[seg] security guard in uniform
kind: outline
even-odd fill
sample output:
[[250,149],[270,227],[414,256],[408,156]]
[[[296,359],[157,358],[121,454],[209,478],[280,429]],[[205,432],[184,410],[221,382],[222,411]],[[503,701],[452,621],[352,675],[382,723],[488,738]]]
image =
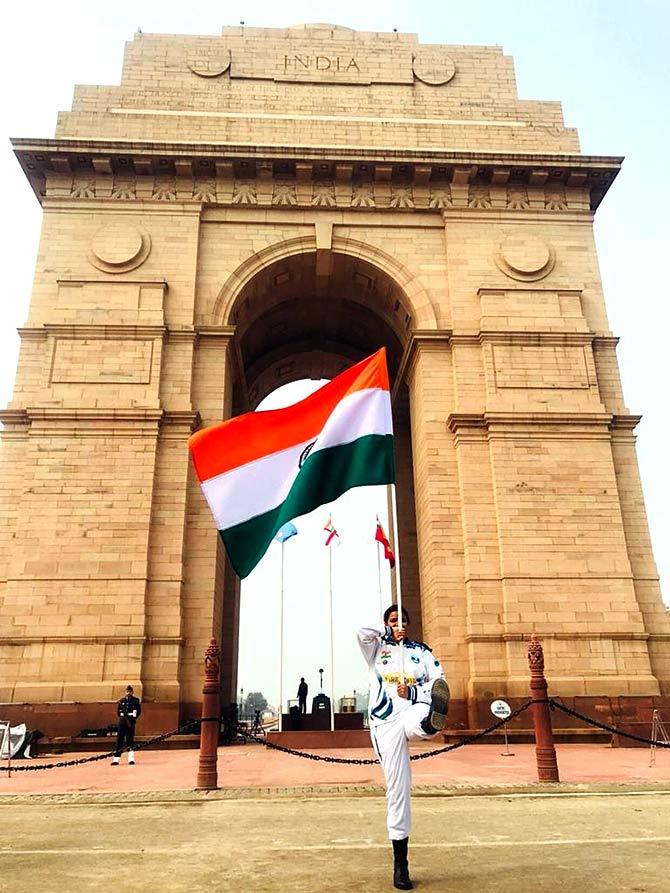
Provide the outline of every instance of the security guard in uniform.
[[135,765],[135,757],[133,749],[136,723],[141,713],[141,704],[139,699],[133,695],[133,686],[127,685],[125,696],[119,700],[117,704],[118,730],[115,754],[112,760],[112,765],[119,765],[123,748],[128,747],[128,765]]

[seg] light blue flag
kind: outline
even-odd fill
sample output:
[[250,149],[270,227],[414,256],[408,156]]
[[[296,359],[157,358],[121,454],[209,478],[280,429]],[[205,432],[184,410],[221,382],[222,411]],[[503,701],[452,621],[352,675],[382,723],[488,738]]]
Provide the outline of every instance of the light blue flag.
[[298,531],[294,524],[291,522],[286,522],[280,529],[275,536],[275,539],[282,544],[291,537],[297,535]]

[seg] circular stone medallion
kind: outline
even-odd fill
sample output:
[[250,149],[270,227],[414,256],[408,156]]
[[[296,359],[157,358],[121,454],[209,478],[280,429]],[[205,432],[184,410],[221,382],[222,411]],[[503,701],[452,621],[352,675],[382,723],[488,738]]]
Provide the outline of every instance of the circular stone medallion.
[[495,256],[496,264],[507,275],[515,279],[531,281],[540,279],[549,274],[554,267],[555,259],[555,253],[553,247],[542,239],[536,236],[521,234],[516,234],[508,237],[502,242]]
[[90,262],[98,268],[108,272],[125,272],[138,266],[145,260],[149,253],[151,244],[148,234],[133,225],[125,223],[114,223],[105,225],[96,231],[92,239],[89,257]]
[[230,66],[231,60],[230,50],[218,51],[213,55],[201,56],[189,58],[187,65],[191,72],[199,77],[210,78],[218,77],[227,71]]
[[425,84],[437,86],[445,84],[451,80],[454,76],[456,69],[454,61],[449,57],[443,54],[436,52],[420,52],[413,58],[413,69],[415,76]]

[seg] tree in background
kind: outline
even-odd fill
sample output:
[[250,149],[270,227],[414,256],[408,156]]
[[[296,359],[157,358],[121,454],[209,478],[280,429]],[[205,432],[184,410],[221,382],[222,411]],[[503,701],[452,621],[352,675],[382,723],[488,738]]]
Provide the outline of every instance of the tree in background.
[[249,692],[246,697],[244,702],[243,715],[246,717],[253,717],[256,710],[260,710],[261,715],[268,705],[268,702],[264,695],[260,692]]

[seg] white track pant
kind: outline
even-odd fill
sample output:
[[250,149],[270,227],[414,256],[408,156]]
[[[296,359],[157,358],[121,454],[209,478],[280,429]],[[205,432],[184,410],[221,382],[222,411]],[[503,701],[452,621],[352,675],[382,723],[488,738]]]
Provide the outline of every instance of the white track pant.
[[380,760],[386,781],[387,821],[389,840],[401,840],[409,836],[411,824],[411,766],[408,742],[412,740],[432,738],[420,726],[421,721],[428,715],[429,705],[425,703],[417,703],[405,710],[392,721],[382,723],[371,728],[371,737],[374,749]]

